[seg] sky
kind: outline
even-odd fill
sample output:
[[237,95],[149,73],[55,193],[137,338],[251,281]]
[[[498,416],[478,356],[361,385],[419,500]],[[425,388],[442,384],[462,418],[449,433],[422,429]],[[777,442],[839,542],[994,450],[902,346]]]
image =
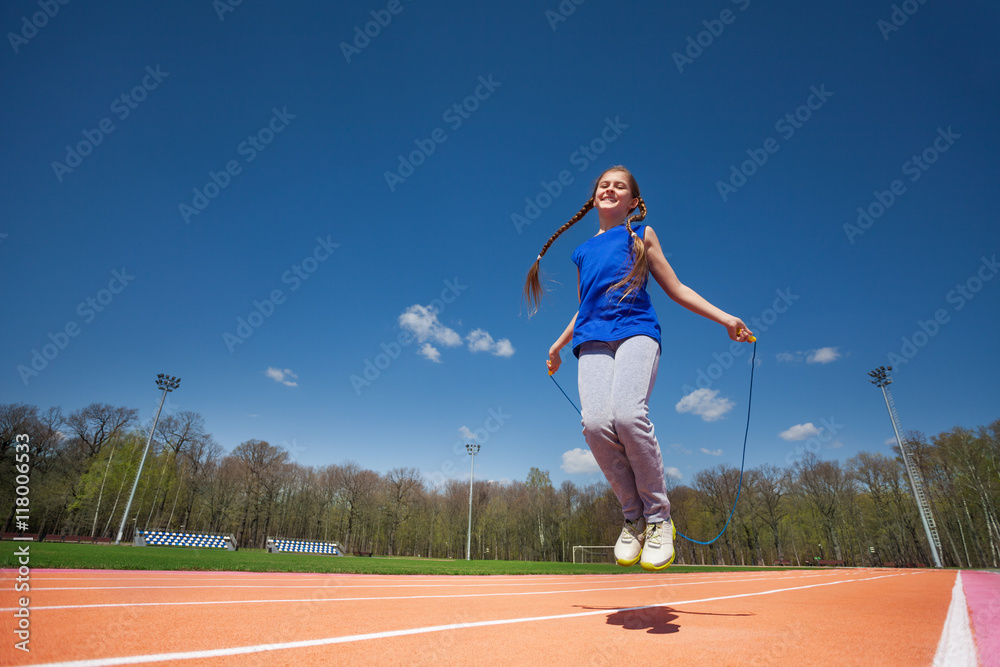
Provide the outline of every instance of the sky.
[[[893,430],[882,397],[866,373],[880,365],[893,366],[892,390],[903,428],[933,435],[957,426],[975,428],[1000,418],[998,384],[1000,144],[1000,9],[978,0],[767,4],[752,0],[673,3],[575,1],[426,3],[407,0],[278,3],[261,0],[122,4],[13,0],[2,5],[0,241],[3,315],[0,322],[0,401],[75,410],[94,402],[135,407],[148,428],[159,404],[158,372],[182,378],[163,412],[196,411],[227,452],[250,438],[281,445],[302,466],[355,462],[374,471],[416,466],[431,485],[470,476],[465,443],[479,442],[475,479],[524,480],[532,466],[583,486],[602,479],[581,435],[580,418],[544,371],[548,351],[577,309],[572,250],[599,230],[593,213],[559,238],[541,263],[549,293],[539,313],[529,318],[519,299],[526,271],[549,236],[582,207],[602,169],[624,163],[636,176],[653,226],[679,278],[718,307],[745,320],[758,337],[746,464],[789,466],[807,452],[842,462],[861,451],[889,452]],[[649,406],[671,483],[691,484],[699,470],[739,465],[748,409],[752,345],[732,346],[723,327],[681,308],[652,283],[649,290],[663,330],[662,359]],[[556,380],[577,402],[576,360],[567,348]]]

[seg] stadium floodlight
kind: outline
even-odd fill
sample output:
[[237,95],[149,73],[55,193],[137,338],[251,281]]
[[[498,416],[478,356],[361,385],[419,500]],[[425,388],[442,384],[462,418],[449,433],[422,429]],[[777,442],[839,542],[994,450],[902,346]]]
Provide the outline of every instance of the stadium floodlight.
[[150,433],[148,440],[141,459],[128,502],[125,509],[115,543],[116,545],[120,544],[125,528],[126,522],[134,497],[142,470],[155,430],[167,393],[171,392],[179,386],[180,378],[163,374],[157,374],[156,384],[163,392],[159,406]]
[[880,366],[867,374],[873,379],[869,382],[881,388],[893,382],[887,373],[892,370],[892,367]]
[[471,536],[472,514],[473,485],[474,473],[474,460],[475,456],[479,451],[482,445],[476,444],[466,444],[466,448],[472,459],[470,474],[469,510],[466,558],[467,561],[471,560]]
[[940,556],[941,548],[940,538],[928,498],[924,490],[920,471],[900,434],[901,427],[892,397],[887,387],[892,383],[891,375],[892,367],[880,366],[867,374],[872,378],[870,382],[881,389],[893,427],[896,439],[910,483],[912,493],[920,515],[927,540],[935,566],[939,568],[943,567]]

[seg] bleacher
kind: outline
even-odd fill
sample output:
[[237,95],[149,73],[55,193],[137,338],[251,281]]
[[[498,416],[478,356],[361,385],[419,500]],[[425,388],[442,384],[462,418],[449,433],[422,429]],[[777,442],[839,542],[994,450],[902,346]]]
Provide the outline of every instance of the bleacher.
[[0,539],[5,540],[34,541],[38,541],[40,535],[36,533],[22,533],[8,532],[0,534]]
[[112,540],[108,537],[98,537],[75,535],[68,535],[54,534],[50,533],[42,535],[35,533],[3,533],[0,537],[4,540],[22,540],[41,541],[51,543],[80,543],[111,544]]
[[76,543],[112,544],[112,538],[108,537],[95,537],[80,535],[61,535],[47,534],[44,538],[44,542]]
[[337,543],[332,543],[313,541],[272,538],[268,538],[266,543],[268,553],[307,553],[340,556],[343,556],[343,548]]
[[208,548],[218,548],[233,551],[237,550],[235,539],[232,535],[220,535],[194,534],[164,531],[139,531],[135,533],[134,546],[178,546]]

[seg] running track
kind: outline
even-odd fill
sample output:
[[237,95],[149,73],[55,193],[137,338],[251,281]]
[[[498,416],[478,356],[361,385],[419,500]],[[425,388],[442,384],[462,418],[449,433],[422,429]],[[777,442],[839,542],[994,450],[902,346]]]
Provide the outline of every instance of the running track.
[[13,570],[0,570],[0,656],[4,665],[66,664],[71,665],[176,664],[193,667],[205,665],[509,664],[580,665],[662,664],[705,665],[837,664],[921,665],[940,664],[977,664],[1000,664],[1000,574],[963,571],[840,569],[825,571],[733,572],[555,576],[382,576],[325,574],[31,570],[29,654],[13,648],[15,599]]

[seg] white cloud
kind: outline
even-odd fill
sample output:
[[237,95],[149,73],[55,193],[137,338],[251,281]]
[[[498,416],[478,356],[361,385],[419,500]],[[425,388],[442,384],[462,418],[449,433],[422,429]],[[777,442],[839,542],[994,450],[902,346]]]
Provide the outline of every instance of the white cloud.
[[784,431],[779,434],[781,438],[787,441],[797,441],[804,440],[810,437],[819,436],[820,430],[813,423],[809,422],[808,423],[795,425]]
[[[441,359],[440,350],[435,346],[456,347],[463,345],[463,338],[459,333],[439,321],[435,310],[430,307],[416,304],[406,309],[398,318],[399,326],[413,335],[422,346],[418,348],[418,353],[431,361],[439,363]],[[464,338],[470,352],[487,352],[500,357],[512,357],[516,350],[508,338],[495,340],[486,330],[476,328]]]
[[407,330],[415,336],[419,342],[431,341],[449,347],[454,347],[462,344],[461,336],[456,332],[438,321],[436,313],[427,307],[418,304],[412,306],[399,316],[398,320],[401,327]]
[[466,340],[468,344],[468,349],[472,352],[490,352],[496,356],[509,357],[513,355],[515,350],[508,339],[502,339],[496,342],[487,331],[477,328],[466,336]]
[[807,363],[829,363],[843,356],[839,351],[839,347],[823,347],[805,352],[799,351],[778,353],[776,356],[777,361],[789,363],[800,363],[804,361]]
[[514,347],[508,339],[504,338],[497,341],[496,347],[494,351],[494,355],[506,358],[512,356],[515,352]]
[[576,448],[562,453],[562,462],[561,469],[565,472],[570,474],[599,472],[600,469],[593,455],[589,449]]
[[664,470],[665,477],[680,480],[682,477],[682,473],[675,467],[665,467]]
[[680,413],[693,412],[707,422],[715,421],[721,418],[735,406],[731,400],[718,397],[719,391],[704,388],[696,390],[684,397],[676,404],[675,409]]
[[841,448],[845,445],[844,444],[838,440],[836,440],[825,446],[829,449],[837,449]]
[[699,451],[707,455],[714,456],[722,456],[723,452],[723,449],[710,450],[706,448],[700,448]]
[[433,346],[429,343],[426,343],[419,348],[418,353],[433,362],[440,363],[440,352]]
[[278,382],[287,386],[297,386],[297,382],[293,381],[299,377],[289,369],[284,369],[284,370],[272,367],[269,367],[265,372],[266,376]]
[[494,348],[495,342],[488,332],[482,329],[476,329],[466,336],[469,350],[473,352],[490,351]]
[[674,443],[669,445],[669,448],[678,450],[684,454],[691,454],[692,450],[685,447],[683,445]]
[[837,347],[823,347],[810,352],[807,358],[807,363],[820,363],[824,364],[832,362],[841,356]]
[[475,440],[476,436],[470,429],[463,425],[459,429],[459,433],[462,438],[466,440]]

